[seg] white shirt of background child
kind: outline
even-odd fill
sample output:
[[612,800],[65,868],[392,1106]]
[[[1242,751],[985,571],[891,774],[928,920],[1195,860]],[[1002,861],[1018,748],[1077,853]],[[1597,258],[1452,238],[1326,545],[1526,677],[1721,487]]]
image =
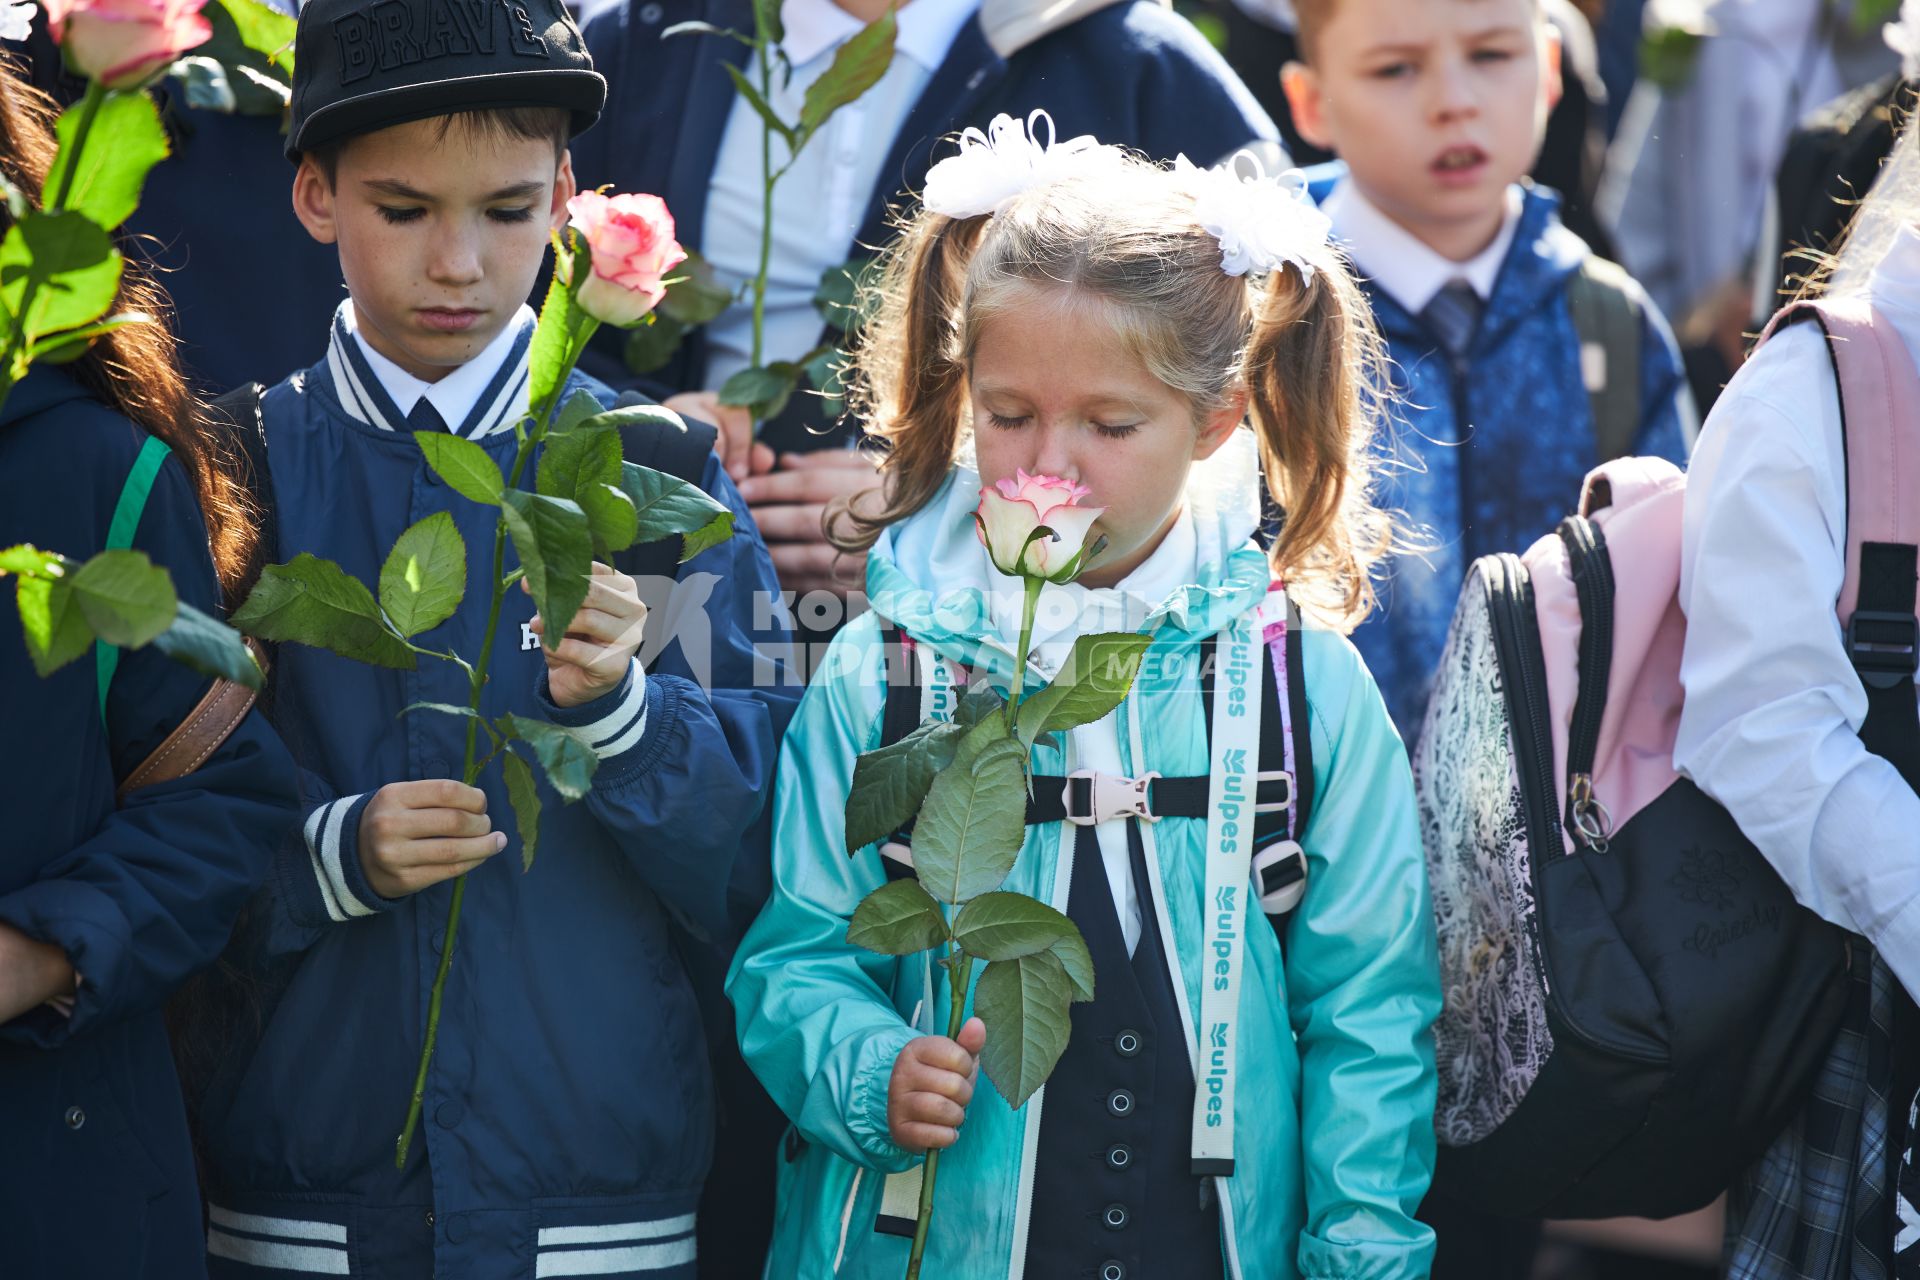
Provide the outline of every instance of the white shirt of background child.
[[[1706,423],[1691,464],[1686,504],[1680,601],[1689,623],[1681,675],[1687,694],[1675,748],[1675,765],[1728,809],[1802,902],[1825,919],[1870,938],[1909,992],[1920,990],[1920,800],[1890,763],[1867,752],[1857,736],[1869,703],[1846,654],[1835,608],[1843,583],[1846,539],[1846,470],[1838,394],[1819,327],[1805,322],[1778,335],[1732,379]],[[1914,355],[1920,355],[1920,233],[1904,228],[1869,286],[1875,307]],[[1920,431],[1920,406],[1908,406],[1903,430]]]
[[[826,271],[848,260],[895,137],[964,26],[978,10],[980,0],[913,0],[899,8],[895,55],[882,79],[857,101],[839,110],[801,152],[800,159],[776,188],[762,363],[796,358],[815,346],[824,324],[812,301]],[[744,97],[736,96],[711,176],[701,249],[726,287],[736,289],[757,272],[762,218],[762,120]],[[829,68],[838,49],[864,26],[830,0],[785,0],[780,11],[793,75],[784,86],[776,66],[770,104],[783,120],[797,120],[806,91]],[[735,304],[707,328],[710,351],[705,386],[715,389],[750,362],[752,318],[750,301]],[[776,173],[790,158],[784,141],[772,140],[772,164]]]
[[[1114,588],[1090,588],[1077,583],[1046,586],[1037,611],[1032,645],[1033,665],[1049,680],[1058,674],[1078,635],[1136,629],[1144,617],[1197,575],[1198,541],[1191,511],[1183,511],[1158,548]],[[1126,818],[1096,823],[1094,830],[1129,956],[1134,952],[1143,927],[1138,890],[1133,878]],[[1069,731],[1072,766],[1115,777],[1128,776],[1119,738],[1119,712],[1114,712],[1097,722]],[[1017,590],[995,592],[991,597],[996,607],[995,623],[1010,648],[1018,641],[1020,594]],[[1146,762],[1133,761],[1134,775],[1147,770]]]
[[[417,378],[374,349],[361,332],[355,309],[349,301],[344,310],[345,325],[400,414],[408,416],[423,397],[433,406],[450,432],[460,430],[513,346],[522,328],[537,322],[531,307],[524,306],[489,344],[474,357],[432,384]],[[515,418],[527,412],[526,391],[521,389],[522,403],[511,408]]]
[[1502,225],[1487,248],[1466,262],[1456,262],[1436,252],[1380,210],[1348,177],[1341,178],[1321,205],[1332,223],[1332,236],[1345,250],[1358,270],[1411,313],[1417,316],[1445,286],[1459,279],[1469,283],[1483,302],[1490,297],[1517,230],[1525,196],[1518,185],[1509,185]]

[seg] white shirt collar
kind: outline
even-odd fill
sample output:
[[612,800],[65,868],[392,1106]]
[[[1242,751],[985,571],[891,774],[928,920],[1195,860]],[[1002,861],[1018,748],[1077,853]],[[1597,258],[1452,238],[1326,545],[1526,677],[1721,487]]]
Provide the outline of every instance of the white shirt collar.
[[1470,260],[1458,263],[1436,252],[1379,209],[1348,177],[1342,177],[1321,207],[1332,221],[1334,237],[1344,246],[1358,270],[1413,314],[1419,314],[1446,285],[1464,278],[1484,302],[1489,298],[1515,236],[1524,200],[1520,186],[1509,185],[1501,228],[1487,248]]
[[[535,324],[535,316],[530,306],[523,305],[496,337],[474,357],[432,384],[417,378],[374,349],[359,330],[356,313],[350,299],[343,305],[342,316],[349,333],[395,406],[404,415],[410,414],[422,397],[432,404],[450,431],[459,432],[513,348],[524,326]],[[514,417],[525,410],[524,404],[515,408]]]
[[[907,56],[928,72],[938,70],[963,26],[978,12],[980,0],[912,0],[897,10],[896,52]],[[865,25],[830,0],[783,0],[780,17],[785,31],[782,47],[792,64],[797,68],[837,48]]]

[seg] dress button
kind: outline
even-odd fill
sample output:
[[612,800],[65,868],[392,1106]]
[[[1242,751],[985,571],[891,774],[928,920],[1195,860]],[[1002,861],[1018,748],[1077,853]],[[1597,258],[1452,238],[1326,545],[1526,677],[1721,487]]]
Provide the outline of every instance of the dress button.
[[1107,1107],[1111,1114],[1117,1117],[1129,1115],[1134,1110],[1135,1100],[1129,1090],[1119,1089],[1112,1092],[1107,1099]]
[[1101,1280],[1125,1280],[1127,1272],[1123,1263],[1117,1260],[1108,1260],[1102,1264],[1098,1273]]
[[1130,1166],[1132,1155],[1130,1148],[1124,1144],[1116,1144],[1106,1152],[1106,1160],[1110,1167],[1117,1170],[1126,1168]]
[[451,1128],[457,1125],[464,1118],[464,1107],[459,1101],[449,1101],[441,1104],[436,1108],[435,1119],[442,1127]]
[[642,23],[646,25],[653,25],[659,23],[665,14],[661,5],[657,3],[647,3],[640,8],[638,15]]
[[80,1106],[70,1106],[66,1111],[64,1117],[65,1123],[69,1129],[78,1130],[83,1126],[86,1120],[86,1114]]
[[1139,1032],[1131,1029],[1123,1029],[1116,1036],[1114,1042],[1115,1051],[1123,1058],[1132,1058],[1138,1055],[1142,1048],[1142,1040]]
[[1129,1212],[1124,1205],[1116,1203],[1107,1206],[1102,1215],[1102,1223],[1107,1229],[1116,1231],[1124,1229],[1128,1224],[1130,1220]]
[[425,1212],[425,1223],[430,1229],[435,1223],[435,1213],[430,1209]]

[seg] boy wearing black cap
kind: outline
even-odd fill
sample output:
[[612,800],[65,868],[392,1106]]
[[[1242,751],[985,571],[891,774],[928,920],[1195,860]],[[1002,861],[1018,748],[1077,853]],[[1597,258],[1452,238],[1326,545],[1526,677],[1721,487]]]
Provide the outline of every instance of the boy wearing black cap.
[[[196,1091],[214,1277],[254,1277],[294,1272],[377,1277],[693,1276],[695,1210],[711,1150],[711,1095],[698,1013],[668,928],[670,917],[724,942],[740,917],[728,887],[768,790],[793,691],[756,677],[755,647],[785,641],[770,560],[736,492],[709,455],[701,483],[736,513],[736,537],[682,565],[670,608],[650,622],[629,574],[597,565],[587,601],[558,652],[544,650],[530,598],[514,592],[494,640],[486,708],[574,726],[600,756],[591,795],[569,807],[548,793],[532,873],[502,858],[505,790],[491,769],[476,788],[454,782],[466,725],[454,716],[399,713],[414,702],[465,703],[465,674],[447,662],[391,671],[290,644],[277,654],[272,712],[305,768],[304,822],[282,853],[273,889],[240,929],[202,1011],[238,1013],[206,1049],[218,1064]],[[427,466],[412,431],[452,430],[509,466],[528,401],[529,292],[574,188],[566,143],[598,115],[605,89],[558,0],[310,0],[300,15],[290,139],[296,212],[314,238],[337,248],[347,289],[320,362],[267,391],[260,402],[279,561],[310,551],[371,582],[401,530],[436,511],[450,513],[470,549],[492,541],[494,510],[459,498]],[[404,1168],[394,1166],[455,875],[470,871],[419,1131]],[[474,553],[462,608],[416,643],[473,659],[482,644],[492,562]],[[611,401],[607,388],[575,374],[575,387]]]

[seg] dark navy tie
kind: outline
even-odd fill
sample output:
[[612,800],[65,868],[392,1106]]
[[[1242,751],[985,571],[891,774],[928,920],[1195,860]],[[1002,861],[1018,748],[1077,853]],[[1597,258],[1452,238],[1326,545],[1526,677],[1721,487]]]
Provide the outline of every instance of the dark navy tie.
[[443,418],[427,397],[422,396],[408,415],[407,421],[410,431],[430,431],[445,432],[449,429]]
[[1472,342],[1483,306],[1480,296],[1468,282],[1457,280],[1442,288],[1419,315],[1450,356],[1457,358],[1465,354]]

